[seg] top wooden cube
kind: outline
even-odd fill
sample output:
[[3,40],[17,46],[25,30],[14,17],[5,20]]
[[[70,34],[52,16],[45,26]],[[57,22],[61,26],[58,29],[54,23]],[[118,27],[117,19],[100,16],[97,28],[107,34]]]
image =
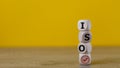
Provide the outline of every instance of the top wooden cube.
[[79,20],[78,23],[78,29],[81,30],[90,30],[91,29],[91,25],[89,20]]

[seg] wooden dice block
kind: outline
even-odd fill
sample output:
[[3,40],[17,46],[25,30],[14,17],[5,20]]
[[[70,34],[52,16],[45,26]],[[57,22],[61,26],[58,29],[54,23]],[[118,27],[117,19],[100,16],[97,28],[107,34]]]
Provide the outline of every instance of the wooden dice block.
[[91,33],[88,31],[81,31],[80,33],[79,31],[79,35],[78,38],[79,36],[79,41],[82,43],[86,43],[90,42],[92,37],[91,38]]
[[87,54],[91,53],[92,49],[92,47],[90,43],[82,43],[78,44],[78,49],[79,53],[83,54]]
[[78,28],[80,31],[84,30],[85,31],[86,30],[90,30],[91,29],[91,25],[89,20],[79,20],[78,23]]
[[80,64],[85,65],[91,64],[91,55],[89,54],[79,54],[79,60]]

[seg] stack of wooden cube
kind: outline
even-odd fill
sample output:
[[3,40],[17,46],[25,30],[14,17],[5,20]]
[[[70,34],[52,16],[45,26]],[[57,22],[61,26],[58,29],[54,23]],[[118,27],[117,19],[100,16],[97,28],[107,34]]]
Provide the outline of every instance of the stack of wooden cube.
[[91,25],[89,20],[79,20],[78,23],[78,28],[80,32],[79,33],[79,34],[78,38],[79,36],[79,41],[80,43],[78,45],[79,56],[79,60],[80,64],[84,65],[91,64],[91,55],[92,47],[90,41],[91,43],[91,35],[90,28],[91,30]]

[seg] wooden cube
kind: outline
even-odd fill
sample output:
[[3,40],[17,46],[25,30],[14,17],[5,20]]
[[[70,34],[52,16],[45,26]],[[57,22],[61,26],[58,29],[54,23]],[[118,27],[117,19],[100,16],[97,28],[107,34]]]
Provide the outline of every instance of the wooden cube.
[[83,54],[87,54],[91,53],[92,49],[92,47],[90,43],[82,43],[78,44],[78,49],[79,53]]
[[83,30],[90,30],[91,29],[91,25],[89,20],[79,20],[78,23],[78,29],[82,31]]
[[78,38],[79,36],[79,41],[82,43],[86,43],[90,42],[92,37],[91,38],[91,33],[88,31],[81,31],[80,33],[79,31],[79,35]]
[[80,64],[85,65],[91,64],[91,55],[89,54],[79,54],[79,60]]

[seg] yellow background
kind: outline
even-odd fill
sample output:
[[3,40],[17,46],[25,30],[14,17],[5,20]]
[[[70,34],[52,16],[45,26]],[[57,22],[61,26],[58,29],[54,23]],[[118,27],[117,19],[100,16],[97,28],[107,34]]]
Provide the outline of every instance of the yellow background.
[[13,46],[76,46],[78,43],[78,36],[77,21],[80,19],[87,19],[91,20],[92,24],[92,30],[91,30],[93,38],[92,37],[92,42],[93,46],[115,46],[120,45],[120,1],[118,0],[0,0],[0,46],[8,46],[6,47]]

